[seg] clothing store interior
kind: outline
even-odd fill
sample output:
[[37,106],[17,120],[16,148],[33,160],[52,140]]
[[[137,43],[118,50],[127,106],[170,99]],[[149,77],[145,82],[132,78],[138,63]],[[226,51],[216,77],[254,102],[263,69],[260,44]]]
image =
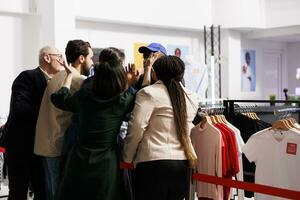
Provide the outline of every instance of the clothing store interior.
[[0,200],[206,200],[261,200],[300,199],[300,0],[294,0],[141,0],[111,0],[107,1],[91,0],[0,0],[0,54],[3,61],[0,77],[1,104],[0,109]]

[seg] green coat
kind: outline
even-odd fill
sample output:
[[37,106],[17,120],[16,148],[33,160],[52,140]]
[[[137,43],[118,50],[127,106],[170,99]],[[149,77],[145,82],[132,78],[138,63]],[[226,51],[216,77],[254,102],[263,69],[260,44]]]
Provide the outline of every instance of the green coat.
[[107,100],[102,100],[98,97],[89,88],[82,88],[71,97],[68,88],[63,87],[51,96],[52,103],[58,108],[79,114],[79,126],[80,132],[76,143],[70,154],[66,164],[61,183],[56,196],[56,200],[80,200],[84,199],[91,200],[120,200],[120,185],[119,162],[117,154],[117,136],[119,132],[122,121],[125,116],[132,108],[134,104],[134,96],[131,92],[127,91],[119,95]]

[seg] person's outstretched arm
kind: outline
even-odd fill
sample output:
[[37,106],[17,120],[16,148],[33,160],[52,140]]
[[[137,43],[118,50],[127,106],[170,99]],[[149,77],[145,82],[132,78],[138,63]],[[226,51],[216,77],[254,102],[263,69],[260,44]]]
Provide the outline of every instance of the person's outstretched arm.
[[70,94],[70,88],[72,81],[72,77],[73,77],[70,65],[64,64],[64,67],[66,72],[66,76],[63,83],[61,88],[56,92],[51,95],[51,101],[55,106],[56,107],[63,110],[73,112],[77,112],[79,106],[78,104],[78,100],[77,95],[78,97],[79,92],[77,92],[73,95]]

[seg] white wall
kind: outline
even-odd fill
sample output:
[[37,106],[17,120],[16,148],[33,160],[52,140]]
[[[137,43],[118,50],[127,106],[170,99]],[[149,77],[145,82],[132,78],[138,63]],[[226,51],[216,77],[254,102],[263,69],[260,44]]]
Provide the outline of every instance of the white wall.
[[297,80],[296,77],[297,68],[300,68],[300,42],[296,42],[298,43],[288,43],[287,46],[288,58],[287,56],[288,64],[288,86],[289,91],[288,94],[295,94],[295,89],[296,87],[300,87],[300,80]]
[[130,0],[126,1],[118,0],[101,1],[95,0],[85,0],[84,3],[79,0],[75,0],[75,14],[77,17],[84,18],[101,20],[105,22],[111,21],[132,24],[136,24],[159,27],[161,26],[173,28],[198,29],[203,29],[203,25],[210,25],[212,21],[211,18],[211,0],[162,0],[143,1],[137,0]]
[[274,66],[265,66],[264,63],[265,58],[264,57],[264,52],[280,52],[282,55],[282,73],[280,78],[282,83],[281,85],[280,96],[275,98],[280,99],[284,99],[282,89],[287,87],[288,86],[287,77],[287,54],[286,43],[273,41],[261,40],[252,40],[242,39],[242,49],[254,49],[256,52],[256,91],[252,95],[250,91],[250,93],[246,93],[243,95],[248,96],[252,96],[256,99],[266,99],[267,101],[269,93],[268,95],[264,94],[264,85],[265,87],[267,80],[268,82],[268,77],[264,76],[269,73],[268,72],[272,71]]
[[149,43],[154,42],[158,42],[164,45],[184,45],[189,47],[189,53],[198,55],[198,59],[200,59],[204,64],[203,32],[198,32],[175,30],[164,29],[145,27],[139,27],[141,26],[115,24],[99,22],[90,22],[79,20],[77,20],[76,25],[76,30],[75,37],[84,39],[90,42],[93,47],[101,48],[106,47],[112,46],[120,48],[125,50],[126,58],[126,62],[133,62],[134,60],[133,44],[137,42]]
[[0,44],[0,54],[3,61],[1,66],[0,83],[1,98],[0,109],[0,117],[7,117],[9,109],[9,104],[11,92],[11,86],[14,79],[22,70],[26,69],[30,69],[36,67],[38,62],[38,49],[37,44],[32,38],[37,38],[36,23],[37,23],[35,18],[30,16],[23,17],[5,16],[0,15],[0,23],[1,27],[5,27],[5,31],[1,31]]
[[222,62],[221,67],[222,78],[221,82],[222,86],[222,92],[221,97],[223,98],[236,99],[241,99],[241,96],[238,91],[240,91],[240,78],[238,71],[240,70],[240,62],[237,56],[238,55],[240,55],[241,45],[241,37],[239,31],[224,30],[220,33],[222,34],[221,41],[221,50],[222,54],[221,61]]
[[[241,97],[245,99],[245,98],[256,99],[268,99],[268,97],[264,92],[264,85],[266,85],[266,81],[268,81],[268,77],[265,77],[265,75],[268,71],[272,71],[272,66],[265,66],[264,63],[264,52],[278,52],[282,53],[282,73],[280,78],[281,80],[281,90],[280,94],[281,96],[275,98],[281,99],[285,98],[283,97],[282,88],[286,88],[288,84],[287,79],[287,62],[286,58],[287,54],[286,43],[272,41],[260,40],[251,40],[243,39],[242,37],[241,45],[242,49],[252,49],[256,51],[256,91],[254,92],[238,92]],[[241,72],[241,68],[239,70],[239,76]]]
[[[232,99],[267,99],[263,91],[265,82],[263,81],[268,81],[267,77],[263,76],[268,69],[264,64],[264,59],[263,55],[265,51],[278,51],[282,52],[283,57],[282,64],[282,88],[288,87],[287,74],[287,52],[286,43],[263,40],[253,40],[245,39],[240,33],[236,31],[232,31],[224,30],[222,36],[222,77],[222,97]],[[252,49],[256,51],[256,92],[241,92],[241,53],[242,49]],[[283,99],[283,96],[279,97]]]
[[266,28],[277,27],[289,26],[298,25],[300,24],[300,1],[298,0],[264,0],[265,2],[265,12],[266,24]]
[[0,0],[0,12],[13,13],[28,13],[32,11],[33,11],[34,4],[32,0],[8,0],[10,1],[4,0]]
[[223,29],[224,28],[263,28],[265,25],[265,15],[264,0],[213,0],[212,7],[212,14],[213,24],[221,25]]

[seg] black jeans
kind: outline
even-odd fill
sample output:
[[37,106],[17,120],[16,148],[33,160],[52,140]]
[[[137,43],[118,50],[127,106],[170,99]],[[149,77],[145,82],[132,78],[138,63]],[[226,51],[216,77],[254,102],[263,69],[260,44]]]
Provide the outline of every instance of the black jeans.
[[187,170],[188,162],[185,160],[157,160],[155,161],[151,161],[138,163],[136,167],[135,176],[134,188],[135,192],[135,199],[138,200],[183,200],[186,194],[187,180]]
[[9,195],[8,200],[27,200],[27,195],[30,182],[34,193],[34,200],[45,200],[45,180],[44,171],[42,163],[42,158],[32,153],[16,152],[11,151],[7,148],[7,160],[8,168],[9,190]]

